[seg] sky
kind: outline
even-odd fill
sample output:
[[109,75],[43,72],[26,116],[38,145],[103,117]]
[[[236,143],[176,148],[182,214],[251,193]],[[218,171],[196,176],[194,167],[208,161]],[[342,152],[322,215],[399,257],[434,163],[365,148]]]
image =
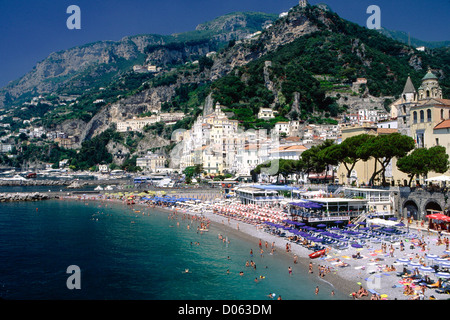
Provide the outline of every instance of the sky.
[[[149,33],[156,34],[170,34],[193,30],[199,24],[229,13],[239,11],[254,11],[279,14],[298,4],[298,0],[168,0],[164,1],[152,0],[29,0],[0,0],[0,88],[24,75],[51,53],[100,40],[119,40],[126,36]],[[366,12],[369,5],[378,5],[381,10],[381,26],[388,29],[409,32],[413,38],[430,41],[441,41],[450,40],[450,0],[433,0],[429,1],[407,0],[309,0],[310,4],[326,3],[343,18],[365,26],[370,14]],[[81,11],[81,29],[68,30],[66,23],[71,14],[65,13],[70,5],[77,5]]]

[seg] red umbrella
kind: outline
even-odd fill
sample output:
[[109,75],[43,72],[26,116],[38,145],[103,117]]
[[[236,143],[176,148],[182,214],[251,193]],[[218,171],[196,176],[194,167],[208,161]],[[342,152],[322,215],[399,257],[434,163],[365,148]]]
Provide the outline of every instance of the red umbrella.
[[433,214],[425,216],[427,217],[427,218],[435,220],[439,220],[447,222],[450,222],[450,217],[439,213],[435,214]]

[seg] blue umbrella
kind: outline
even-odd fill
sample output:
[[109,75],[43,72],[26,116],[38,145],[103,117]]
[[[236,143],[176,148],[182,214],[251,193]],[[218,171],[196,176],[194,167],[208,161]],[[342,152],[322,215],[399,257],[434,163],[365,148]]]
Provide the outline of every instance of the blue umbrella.
[[351,246],[355,248],[362,248],[363,246],[357,243],[352,243]]
[[421,268],[420,266],[420,271],[427,272],[434,272],[436,271],[432,268],[428,266],[422,266]]
[[396,261],[400,263],[407,264],[411,261],[410,260],[406,258],[400,258],[396,260]]
[[442,272],[438,272],[437,274],[436,272],[436,277],[441,278],[446,278],[446,279],[450,278],[450,273]]
[[324,224],[320,224],[316,226],[319,228],[323,228],[327,226]]

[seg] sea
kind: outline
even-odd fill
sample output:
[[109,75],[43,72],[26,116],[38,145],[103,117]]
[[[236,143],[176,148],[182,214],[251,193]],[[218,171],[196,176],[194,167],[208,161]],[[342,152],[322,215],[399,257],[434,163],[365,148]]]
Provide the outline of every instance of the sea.
[[[0,203],[0,298],[7,300],[259,300],[281,299],[286,300],[332,300],[349,299],[328,282],[298,265],[293,264],[292,257],[276,251],[271,255],[267,249],[261,256],[257,242],[236,232],[228,234],[224,225],[211,223],[207,232],[198,231],[198,221],[186,219],[180,214],[175,218],[171,212],[140,206],[129,206],[119,203],[76,200],[48,200],[39,202]],[[246,266],[247,261],[255,263],[256,267]],[[315,294],[316,286],[320,288],[319,293]],[[293,273],[287,272],[290,266]],[[333,289],[336,295],[331,295]]]

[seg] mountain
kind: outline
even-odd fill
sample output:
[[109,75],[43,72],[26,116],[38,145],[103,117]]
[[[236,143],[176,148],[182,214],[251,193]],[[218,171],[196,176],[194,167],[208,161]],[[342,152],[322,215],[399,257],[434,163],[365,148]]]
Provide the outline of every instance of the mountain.
[[393,39],[401,42],[407,44],[411,43],[411,46],[415,48],[424,46],[425,47],[431,49],[441,48],[446,47],[450,47],[450,41],[426,41],[422,40],[412,37],[407,33],[403,31],[398,31],[390,30],[383,28],[377,30],[382,34]]
[[[41,125],[48,129],[62,131],[68,135],[79,137],[75,147],[82,149],[78,154],[89,155],[101,145],[107,145],[110,153],[137,157],[138,150],[148,150],[170,144],[171,133],[178,129],[189,129],[199,114],[209,112],[216,101],[224,105],[226,114],[239,121],[244,128],[273,128],[276,121],[299,119],[309,122],[332,122],[354,104],[367,106],[374,100],[380,109],[400,95],[409,75],[417,89],[429,66],[438,75],[444,96],[450,96],[450,48],[440,48],[422,52],[373,30],[368,29],[343,19],[325,6],[294,7],[282,16],[259,13],[233,13],[199,25],[192,31],[168,36],[158,35],[140,35],[127,37],[117,42],[102,41],[51,54],[24,77],[3,88],[4,105],[11,108],[5,111],[4,121],[17,130],[23,125],[13,119],[30,120],[35,127]],[[126,133],[117,135],[111,127],[114,122],[150,114],[156,110],[163,112],[183,112],[186,116],[173,125],[157,124],[146,129],[144,133]],[[257,114],[262,107],[271,107],[279,116],[269,121],[258,119]],[[134,65],[156,66],[158,72],[134,72]],[[368,83],[359,90],[353,89],[353,82],[358,78],[366,78]],[[29,154],[52,154],[54,146],[47,145],[44,149]],[[83,168],[91,166],[88,155],[82,159]],[[94,159],[111,163],[111,155]],[[35,100],[30,103],[31,98],[39,94],[44,96]],[[21,163],[25,160],[19,157],[17,162]],[[39,161],[50,161],[47,157]]]
[[248,13],[236,12],[199,25],[196,30],[167,36],[161,35],[148,34],[125,37],[119,41],[100,41],[53,53],[36,65],[33,69],[20,79],[11,82],[0,90],[0,107],[8,107],[14,105],[19,105],[35,96],[42,94],[47,94],[57,91],[70,94],[79,94],[90,88],[104,86],[120,74],[129,70],[136,64],[143,64],[146,58],[145,49],[149,46],[165,45],[173,43],[208,42],[209,46],[208,50],[218,49],[231,40],[239,40],[261,29],[265,23],[270,23],[276,19],[278,15],[262,13]]

